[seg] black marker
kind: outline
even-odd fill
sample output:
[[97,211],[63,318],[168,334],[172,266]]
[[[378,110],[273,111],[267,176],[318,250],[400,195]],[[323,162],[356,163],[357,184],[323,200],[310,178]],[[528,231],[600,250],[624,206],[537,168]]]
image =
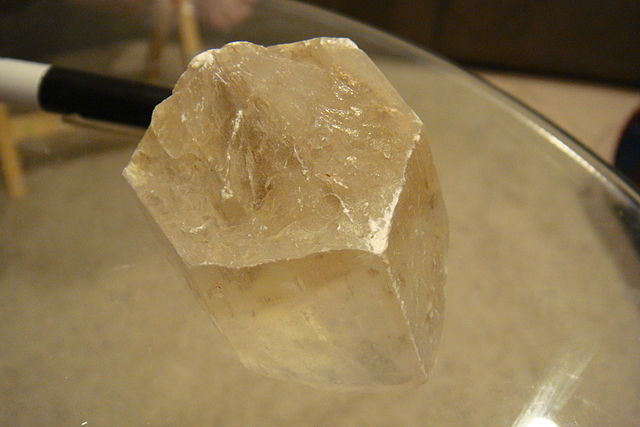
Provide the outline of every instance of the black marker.
[[85,118],[142,127],[149,125],[154,107],[172,93],[170,89],[129,80],[103,76],[87,72],[72,70],[53,65],[0,57],[0,101],[12,104],[19,104],[61,114],[76,114]]

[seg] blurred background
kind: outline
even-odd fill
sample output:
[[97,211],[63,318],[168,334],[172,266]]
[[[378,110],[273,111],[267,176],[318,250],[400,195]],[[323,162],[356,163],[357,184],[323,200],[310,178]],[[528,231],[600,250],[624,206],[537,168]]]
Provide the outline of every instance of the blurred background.
[[441,0],[367,1],[364,8],[362,3],[344,0],[310,0],[314,4],[337,11],[357,19],[374,25],[463,63],[477,66],[525,72],[533,72],[638,86],[640,82],[640,39],[638,33],[640,18],[640,2],[633,0],[617,0],[605,2],[594,0],[496,0]]
[[[367,23],[457,61],[546,116],[586,145],[611,164],[615,164],[636,183],[640,182],[640,152],[638,110],[640,106],[640,40],[638,29],[640,21],[640,3],[636,0],[618,0],[606,2],[594,0],[498,0],[372,0],[365,2],[342,0],[308,0],[309,3]],[[71,50],[105,42],[109,37],[120,38],[150,19],[145,10],[152,2],[148,0],[1,0],[0,56],[31,58],[52,56],[60,49]],[[244,24],[256,2],[252,0],[198,0],[203,25],[213,27],[222,33]],[[58,30],[77,20],[84,20],[88,24],[82,35]],[[118,9],[122,16],[122,20],[104,19],[104,15]]]

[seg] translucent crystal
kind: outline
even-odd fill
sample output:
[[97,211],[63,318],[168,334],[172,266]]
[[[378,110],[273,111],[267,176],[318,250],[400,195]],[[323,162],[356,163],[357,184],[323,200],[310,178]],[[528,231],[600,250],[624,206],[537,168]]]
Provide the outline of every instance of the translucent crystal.
[[421,136],[422,123],[364,52],[348,39],[320,38],[296,43],[264,47],[241,41],[195,56],[170,96],[154,110],[152,123],[123,173],[172,245],[185,267],[191,285],[247,367],[268,376],[320,386],[347,389],[372,389],[421,383],[426,379],[440,334],[443,310],[444,259],[447,243],[447,224],[437,178],[426,141]]

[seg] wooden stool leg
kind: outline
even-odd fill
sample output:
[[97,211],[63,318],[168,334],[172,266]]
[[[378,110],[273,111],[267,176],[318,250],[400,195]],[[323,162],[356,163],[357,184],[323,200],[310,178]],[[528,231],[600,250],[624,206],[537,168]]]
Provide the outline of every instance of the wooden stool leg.
[[177,0],[178,14],[178,23],[181,40],[181,44],[184,64],[187,65],[194,56],[202,51],[202,43],[196,16],[195,7],[192,0]]
[[174,18],[174,8],[171,0],[155,0],[152,6],[152,26],[147,54],[146,68],[145,73],[145,80],[150,81],[155,81],[160,76],[160,67],[162,55],[168,36],[171,31]]
[[0,104],[0,157],[3,174],[7,189],[8,195],[12,198],[20,198],[26,194],[26,187],[20,159],[10,127],[9,110],[5,104]]

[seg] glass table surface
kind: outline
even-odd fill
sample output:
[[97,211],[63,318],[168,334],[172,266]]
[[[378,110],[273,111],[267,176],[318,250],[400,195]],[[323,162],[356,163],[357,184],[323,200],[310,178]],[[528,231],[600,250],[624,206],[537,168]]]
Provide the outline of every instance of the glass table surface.
[[[632,426],[640,421],[640,197],[634,188],[563,131],[498,90],[446,60],[362,24],[297,2],[261,0],[249,20],[226,33],[203,30],[207,48],[238,39],[264,44],[288,42],[319,36],[348,36],[358,43],[373,59],[423,121],[441,179],[451,227],[445,324],[435,367],[428,382],[416,389],[383,393],[346,393],[325,391],[265,378],[246,370],[190,292],[184,278],[167,261],[121,173],[140,135],[126,131],[64,123],[21,143],[29,194],[19,201],[0,195],[0,425],[174,426],[191,425],[234,426]],[[67,19],[46,53],[25,53],[35,59],[113,75],[140,77],[144,62],[148,24],[147,20],[98,11],[83,21]],[[176,42],[172,39],[163,58],[162,81],[170,86],[183,68]],[[49,37],[44,31],[33,34],[33,39]]]

